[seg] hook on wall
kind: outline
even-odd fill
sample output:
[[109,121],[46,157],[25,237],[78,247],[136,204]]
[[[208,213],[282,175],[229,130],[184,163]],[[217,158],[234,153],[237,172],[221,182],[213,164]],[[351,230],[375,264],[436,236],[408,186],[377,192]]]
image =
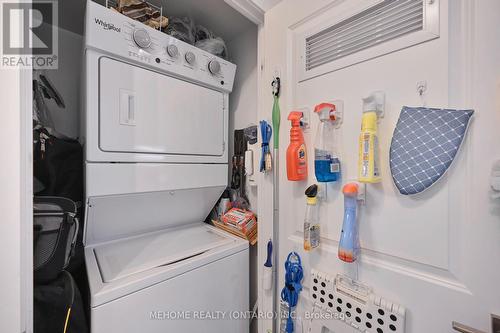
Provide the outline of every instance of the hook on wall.
[[422,105],[425,106],[426,104],[425,98],[424,96],[427,90],[427,81],[419,81],[418,83],[417,81],[416,88],[417,94],[418,94],[422,101]]
[[280,77],[279,76],[275,76],[272,82],[271,81],[272,91],[273,96],[279,97],[280,93],[281,85]]
[[416,86],[417,90],[417,92],[421,97],[427,90],[427,82],[425,81],[419,81]]

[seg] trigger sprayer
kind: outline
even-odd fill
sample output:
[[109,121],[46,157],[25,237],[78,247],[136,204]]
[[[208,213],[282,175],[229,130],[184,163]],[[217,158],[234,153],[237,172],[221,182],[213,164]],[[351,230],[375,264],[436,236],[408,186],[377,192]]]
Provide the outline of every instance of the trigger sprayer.
[[290,138],[290,143],[287,150],[287,178],[291,181],[299,181],[307,178],[307,153],[303,133],[300,126],[303,115],[303,113],[299,111],[291,111],[287,119],[291,121]]
[[343,187],[344,201],[344,217],[338,251],[338,257],[342,260],[349,263],[356,261],[359,253],[359,235],[357,219],[358,198],[359,190],[359,185],[356,183],[348,183]]
[[318,114],[320,122],[318,128],[314,150],[315,156],[314,161],[315,171],[315,175],[318,182],[335,182],[340,180],[341,172],[340,161],[338,151],[335,146],[335,123],[338,121],[336,113],[336,105],[329,103],[321,103],[315,107],[314,112]]

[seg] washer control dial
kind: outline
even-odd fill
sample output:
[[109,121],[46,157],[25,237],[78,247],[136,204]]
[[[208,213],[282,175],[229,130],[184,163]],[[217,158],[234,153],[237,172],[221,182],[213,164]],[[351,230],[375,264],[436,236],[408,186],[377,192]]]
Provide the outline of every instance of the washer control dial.
[[210,60],[208,64],[208,68],[211,74],[212,73],[214,75],[219,74],[221,70],[221,64],[216,60]]
[[188,64],[193,65],[196,59],[196,57],[194,53],[190,51],[187,51],[185,55],[185,59]]
[[148,33],[145,29],[135,29],[133,32],[133,39],[136,44],[141,48],[147,48],[151,46],[151,38]]
[[177,58],[179,54],[179,51],[176,45],[172,44],[171,44],[166,47],[167,54],[172,58]]

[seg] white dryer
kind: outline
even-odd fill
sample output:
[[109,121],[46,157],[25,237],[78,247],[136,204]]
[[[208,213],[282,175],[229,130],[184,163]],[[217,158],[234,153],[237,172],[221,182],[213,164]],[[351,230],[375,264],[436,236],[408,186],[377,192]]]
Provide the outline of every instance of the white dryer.
[[85,46],[84,140],[86,159],[86,190],[85,253],[91,296],[91,333],[112,332],[248,332],[248,320],[241,319],[241,313],[248,310],[248,243],[202,222],[226,186],[228,177],[228,95],[232,89],[236,66],[232,64],[88,0],[86,13]]

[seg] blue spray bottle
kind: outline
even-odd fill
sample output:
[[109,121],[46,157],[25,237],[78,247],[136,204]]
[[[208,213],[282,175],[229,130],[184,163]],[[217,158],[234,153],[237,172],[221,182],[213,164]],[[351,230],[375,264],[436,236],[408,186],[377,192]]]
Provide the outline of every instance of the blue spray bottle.
[[318,114],[320,122],[318,126],[318,130],[316,134],[315,151],[315,159],[314,163],[315,167],[315,175],[318,182],[334,182],[340,180],[341,176],[341,166],[338,152],[335,146],[336,142],[335,133],[336,135],[335,129],[337,122],[336,106],[334,104],[326,103],[321,103],[315,107],[314,112]]
[[356,261],[359,253],[359,235],[357,219],[358,198],[360,190],[358,183],[348,183],[343,187],[344,201],[344,217],[338,252],[338,257],[342,260],[349,263]]

